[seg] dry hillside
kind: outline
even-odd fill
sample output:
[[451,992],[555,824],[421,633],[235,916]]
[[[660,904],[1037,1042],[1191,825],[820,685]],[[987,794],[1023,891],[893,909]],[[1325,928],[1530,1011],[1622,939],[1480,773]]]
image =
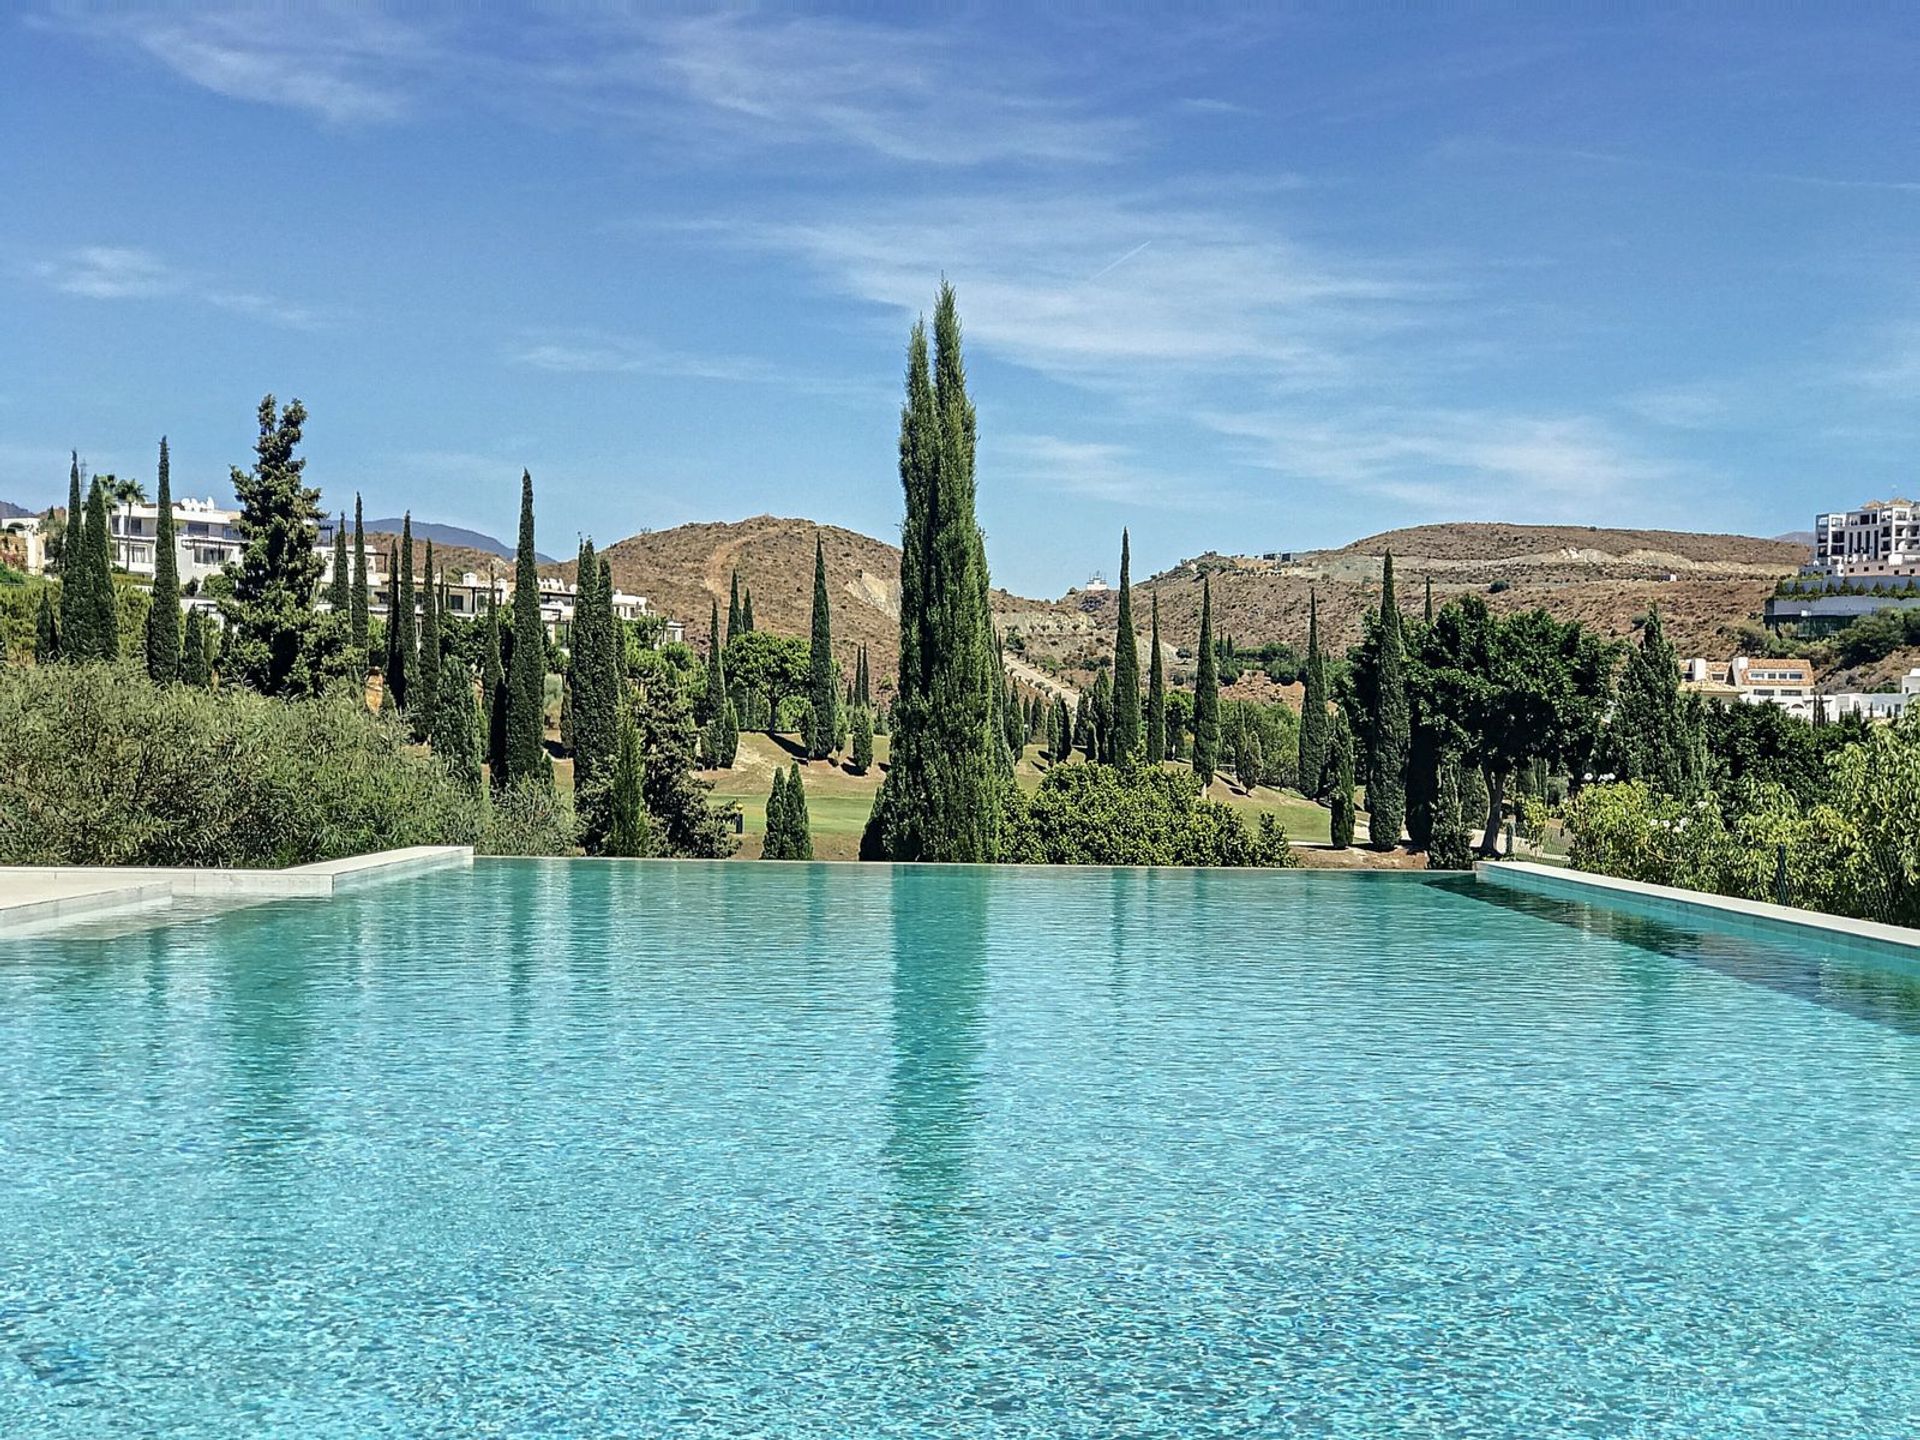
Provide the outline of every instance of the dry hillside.
[[[1392,550],[1403,607],[1419,607],[1426,581],[1433,582],[1436,604],[1463,593],[1478,593],[1500,612],[1540,607],[1615,637],[1631,634],[1636,619],[1657,603],[1681,654],[1725,654],[1741,621],[1759,614],[1778,577],[1794,572],[1808,552],[1796,543],[1750,537],[1560,526],[1456,524],[1419,526],[1375,535],[1336,550],[1294,553],[1289,560],[1207,554],[1141,583],[1160,597],[1164,638],[1188,648],[1197,640],[1201,579],[1212,579],[1215,632],[1252,645],[1275,639],[1305,645],[1309,594],[1318,593],[1324,638],[1342,649],[1359,638],[1363,613],[1377,603],[1381,556]],[[1080,597],[1083,610],[1103,625],[1111,623],[1117,596]]]
[[[802,519],[760,516],[738,522],[693,524],[637,535],[613,544],[606,551],[617,587],[647,597],[655,610],[685,620],[688,640],[703,650],[708,640],[711,604],[717,600],[724,625],[732,576],[737,570],[744,591],[751,590],[756,628],[792,635],[808,634],[811,611],[815,539],[823,543],[836,652],[850,675],[858,645],[867,644],[876,688],[889,689],[897,661],[900,551],[895,546],[855,532]],[[1033,615],[1050,613],[1054,606],[994,592],[996,610]],[[572,578],[574,565],[570,562],[542,568]]]

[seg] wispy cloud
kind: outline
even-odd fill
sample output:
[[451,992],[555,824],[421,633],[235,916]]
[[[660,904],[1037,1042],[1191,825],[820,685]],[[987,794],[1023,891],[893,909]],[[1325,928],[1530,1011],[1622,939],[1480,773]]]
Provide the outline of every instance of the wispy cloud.
[[383,13],[367,5],[335,3],[304,7],[83,4],[68,0],[38,22],[157,63],[188,82],[229,98],[299,110],[337,127],[395,123],[450,103],[494,105],[539,119],[584,118],[637,131],[667,147],[700,141],[786,150],[812,145],[916,165],[965,166],[1010,162],[1099,162],[1114,158],[1136,134],[1136,125],[1048,92],[1049,69],[991,46],[958,24],[914,27],[869,20],[737,10],[702,16],[620,8],[538,12],[519,18],[456,11]]
[[183,279],[155,255],[137,248],[87,245],[56,259],[38,262],[31,268],[35,277],[61,293],[99,299],[150,298],[179,293],[184,287]]
[[336,323],[333,316],[259,292],[233,289],[177,267],[152,252],[135,247],[95,245],[83,247],[28,266],[28,274],[58,293],[105,301],[180,298],[283,327],[316,331]]
[[1587,147],[1538,145],[1479,138],[1455,138],[1437,147],[1442,158],[1475,160],[1526,157],[1622,170],[1634,170],[1677,177],[1738,184],[1779,185],[1829,190],[1920,194],[1920,178],[1905,176],[1850,176],[1760,168],[1691,164],[1669,158]]
[[59,3],[38,23],[85,37],[102,46],[140,53],[194,84],[231,98],[293,108],[340,126],[391,122],[409,113],[411,90],[439,52],[430,35],[361,4],[323,3],[292,7],[257,4],[198,6],[71,3]]
[[1636,515],[1680,519],[1699,502],[1700,486],[1711,479],[1649,453],[1598,419],[1582,415],[1531,415],[1486,411],[1399,408],[1345,410],[1333,417],[1288,410],[1205,415],[1202,422],[1238,443],[1244,461],[1301,482],[1332,485],[1390,502],[1428,518],[1593,522],[1596,516]]
[[513,366],[567,376],[633,376],[782,387],[817,395],[876,399],[882,395],[878,382],[868,378],[849,380],[758,356],[700,354],[664,346],[646,339],[585,330],[570,330],[522,336],[505,349],[505,360]]
[[712,235],[796,257],[835,290],[909,316],[928,306],[932,277],[946,272],[962,290],[970,338],[1010,359],[1064,380],[1121,387],[1168,383],[1192,372],[1231,369],[1244,378],[1286,388],[1318,386],[1352,371],[1357,342],[1413,325],[1443,280],[1410,267],[1358,265],[1292,242],[1272,226],[1150,195],[1005,192],[963,195],[904,213],[883,204],[815,219],[714,225]]
[[1013,434],[989,438],[984,444],[987,463],[999,473],[1058,493],[1122,505],[1191,511],[1216,511],[1231,498],[1204,484],[1168,485],[1168,477],[1142,465],[1130,446],[1101,441],[1077,441],[1046,434]]

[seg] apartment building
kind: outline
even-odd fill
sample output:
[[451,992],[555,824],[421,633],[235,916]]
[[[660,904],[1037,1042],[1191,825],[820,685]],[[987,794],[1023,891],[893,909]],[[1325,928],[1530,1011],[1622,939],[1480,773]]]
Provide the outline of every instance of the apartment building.
[[[172,502],[178,577],[182,586],[197,585],[238,557],[246,542],[239,531],[240,511],[219,506],[213,499],[186,498]],[[130,573],[150,579],[156,574],[158,504],[142,502],[121,502],[108,513],[113,565]],[[323,516],[316,526],[316,545],[323,548],[332,546],[336,519]]]
[[1870,502],[1855,510],[1816,515],[1814,525],[1814,555],[1807,572],[1848,580],[1920,575],[1920,508],[1906,498]]

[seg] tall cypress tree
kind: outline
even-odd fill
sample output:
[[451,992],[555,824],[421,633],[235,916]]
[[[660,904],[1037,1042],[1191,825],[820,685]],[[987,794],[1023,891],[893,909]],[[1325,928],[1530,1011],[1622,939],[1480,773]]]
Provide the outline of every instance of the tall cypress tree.
[[211,686],[210,646],[206,630],[206,618],[201,610],[195,608],[186,615],[179,680],[182,684],[193,688],[206,689]]
[[731,573],[730,588],[730,604],[726,637],[728,641],[744,633],[740,586],[737,568]]
[[357,677],[365,676],[369,661],[370,594],[361,496],[356,492],[354,520],[352,561],[352,586],[349,599],[350,641],[353,653],[349,673]]
[[417,664],[417,601],[414,574],[410,511],[403,515],[403,525],[392,589],[395,600],[389,617],[390,651],[398,659],[398,673],[394,691],[395,703],[404,710],[413,703],[411,683]]
[[151,602],[146,621],[145,647],[148,676],[157,684],[170,684],[179,678],[182,643],[182,622],[175,529],[170,488],[170,466],[168,442],[165,436],[160,439],[156,494],[155,571]]
[[953,289],[943,282],[935,312],[933,358],[929,368],[926,326],[918,322],[911,333],[899,448],[905,515],[902,528],[900,674],[891,716],[892,760],[862,842],[862,856],[900,860],[989,861],[999,855],[1004,788],[1009,778],[997,718],[995,644],[988,607],[989,577],[982,536],[976,519],[975,414],[967,395],[960,323]]
[[1219,764],[1220,744],[1218,673],[1212,628],[1210,579],[1203,579],[1203,599],[1198,646],[1198,666],[1195,685],[1192,770],[1203,786],[1210,785]]
[[1330,732],[1327,772],[1330,791],[1330,833],[1333,848],[1345,850],[1351,847],[1355,830],[1355,765],[1353,737],[1343,708],[1337,708],[1333,714]]
[[347,625],[350,640],[352,580],[347,543],[346,516],[341,511],[336,528],[333,547],[331,573],[328,589],[328,602],[331,613]]
[[82,576],[85,570],[85,504],[77,455],[76,451],[71,453],[69,494],[60,565],[61,587],[61,608],[58,629],[63,642],[63,653],[70,653],[75,642],[79,641],[83,649],[90,648],[84,640],[86,601],[86,588]]
[[412,667],[423,680],[411,697],[412,721],[416,735],[426,740],[434,731],[433,710],[439,695],[442,645],[438,587],[433,544],[429,538],[425,543],[423,584],[424,590],[417,667]]
[[37,663],[45,664],[57,661],[60,657],[58,626],[52,601],[50,587],[42,587],[35,619],[35,658]]
[[1118,763],[1128,763],[1138,759],[1143,743],[1139,665],[1133,620],[1130,578],[1130,538],[1127,530],[1123,529],[1119,592],[1119,609],[1113,657],[1113,713],[1111,747],[1112,759]]
[[575,614],[567,683],[572,702],[575,786],[591,849],[612,829],[611,788],[619,740],[618,677],[610,663],[614,644],[610,573],[589,539],[583,539],[576,566]]
[[1424,619],[1426,624],[1431,625],[1435,617],[1432,580],[1429,574],[1425,579],[1425,590]]
[[837,707],[839,699],[839,673],[832,654],[830,611],[822,540],[817,534],[810,632],[809,685],[808,690],[812,713],[808,734],[809,759],[824,759],[834,751],[837,726]]
[[755,627],[751,589],[749,585],[745,591],[742,606],[741,633],[752,633]]
[[721,669],[721,654],[723,647],[723,637],[720,625],[717,598],[710,598],[710,636],[707,669],[708,683],[695,705],[695,722],[703,728],[710,725],[718,710],[719,701],[724,698],[724,694],[716,694],[714,679],[716,672]]
[[388,565],[389,575],[389,604],[385,635],[385,658],[382,669],[383,681],[382,709],[400,709],[406,682],[406,658],[401,648],[404,631],[400,623],[400,564],[397,544],[390,544]]
[[1317,595],[1310,593],[1310,612],[1305,687],[1299,737],[1298,764],[1301,792],[1312,799],[1318,799],[1323,790],[1329,736],[1328,697],[1324,660],[1320,648],[1317,623]]
[[1159,621],[1157,589],[1152,596],[1148,695],[1145,722],[1145,742],[1146,758],[1149,764],[1158,765],[1166,759],[1166,690]]
[[503,639],[497,602],[497,592],[490,574],[484,653],[482,658],[481,699],[485,732],[484,755],[492,784],[496,786],[504,783],[506,773],[505,748],[507,687],[503,653]]
[[1095,737],[1095,742],[1088,759],[1110,764],[1113,760],[1114,688],[1108,673],[1103,671],[1096,676],[1091,703],[1091,716]]
[[481,782],[479,743],[472,679],[468,664],[456,654],[448,651],[441,656],[436,672],[438,676],[431,713],[431,730],[428,741],[433,752],[447,767],[449,772],[464,788],[477,793]]
[[1692,758],[1698,731],[1681,692],[1678,656],[1667,638],[1657,605],[1650,610],[1637,646],[1631,647],[1618,684],[1617,695],[1603,750],[1607,767],[1621,780],[1644,780],[1656,790],[1689,799],[1696,787],[1696,768]]
[[523,470],[522,491],[512,612],[513,641],[507,687],[507,728],[504,759],[509,780],[546,779],[550,775],[544,748],[545,638],[539,600],[532,484],[529,472]]
[[1405,820],[1411,725],[1407,687],[1403,621],[1397,605],[1392,556],[1389,551],[1383,561],[1378,654],[1368,748],[1370,766],[1366,784],[1372,842],[1376,849],[1392,849],[1398,845]]
[[601,853],[611,857],[636,858],[650,854],[653,848],[653,829],[645,798],[645,771],[642,756],[642,740],[634,719],[622,707],[615,716],[615,742],[609,785],[609,824]]
[[86,500],[76,563],[64,563],[63,592],[70,585],[74,592],[74,619],[62,635],[62,652],[68,659],[112,661],[119,656],[117,600],[112,581],[109,506],[104,486],[96,475],[93,480]]

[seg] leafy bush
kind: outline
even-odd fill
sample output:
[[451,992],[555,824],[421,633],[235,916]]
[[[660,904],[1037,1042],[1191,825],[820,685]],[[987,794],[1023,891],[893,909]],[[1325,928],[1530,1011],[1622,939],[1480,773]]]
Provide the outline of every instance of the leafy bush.
[[477,849],[480,854],[500,856],[550,856],[571,854],[579,843],[579,825],[569,798],[552,786],[531,778],[524,778],[491,795]]
[[[120,664],[11,667],[0,673],[0,863],[279,867],[426,843],[476,844],[488,830],[487,801],[461,787],[438,760],[410,746],[403,726],[370,714],[347,686],[310,700],[278,701],[243,691],[154,686],[138,666]],[[559,849],[557,827],[522,830]]]
[[1920,720],[1906,720],[1897,726],[1877,727],[1833,758],[1824,800],[1803,806],[1784,785],[1768,782],[1753,786],[1742,809],[1730,815],[1715,795],[1689,803],[1652,791],[1639,782],[1587,787],[1573,803],[1569,824],[1574,866],[1599,873],[1758,900],[1776,899],[1776,856],[1785,846],[1789,897],[1798,906],[1901,925],[1920,925],[1920,829],[1912,821],[1920,811]]
[[1009,810],[1005,860],[1015,863],[1198,866],[1291,866],[1297,863],[1281,827],[1269,814],[1253,832],[1227,804],[1206,799],[1192,772],[1151,767],[1071,765],[1050,768],[1037,791]]

